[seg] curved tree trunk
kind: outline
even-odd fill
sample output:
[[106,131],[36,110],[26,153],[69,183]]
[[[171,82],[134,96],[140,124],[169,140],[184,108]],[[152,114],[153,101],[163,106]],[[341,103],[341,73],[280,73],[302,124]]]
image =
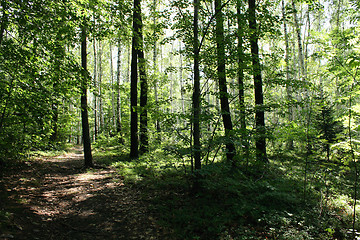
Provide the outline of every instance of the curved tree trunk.
[[226,74],[225,51],[224,30],[223,21],[223,17],[221,9],[222,5],[220,0],[215,0],[216,24],[216,32],[217,54],[217,70],[219,86],[219,93],[220,97],[221,111],[225,133],[227,154],[227,160],[234,165],[233,159],[236,153],[236,150],[233,141],[231,137],[233,128],[231,118],[228,96],[226,81]]

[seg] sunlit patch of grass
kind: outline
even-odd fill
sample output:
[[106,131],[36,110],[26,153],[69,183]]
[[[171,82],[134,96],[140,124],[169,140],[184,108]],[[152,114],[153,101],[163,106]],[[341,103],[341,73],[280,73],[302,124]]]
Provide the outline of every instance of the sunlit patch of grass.
[[101,165],[109,166],[119,161],[127,161],[129,158],[128,150],[123,146],[109,146],[111,147],[101,148],[95,148],[93,151],[93,155],[95,163]]
[[112,166],[115,167],[120,175],[124,176],[125,181],[136,182],[164,178],[169,172],[174,171],[180,171],[182,175],[184,172],[181,165],[172,157],[163,153],[160,149],[151,153],[144,154],[138,159],[130,160],[127,158],[120,158],[120,161],[113,162]]
[[29,156],[32,157],[53,157],[63,155],[67,153],[67,151],[63,150],[49,150],[45,151],[37,150],[38,151],[33,151],[29,153]]

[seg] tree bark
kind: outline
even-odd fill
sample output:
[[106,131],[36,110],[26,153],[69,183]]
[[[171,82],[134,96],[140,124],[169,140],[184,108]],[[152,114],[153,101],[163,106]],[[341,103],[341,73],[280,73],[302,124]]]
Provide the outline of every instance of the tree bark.
[[301,77],[300,75],[301,80],[305,81],[305,70],[304,57],[302,44],[301,31],[298,18],[297,16],[297,12],[295,2],[296,1],[292,0],[293,14],[295,27],[297,39],[298,45],[298,56],[300,68]]
[[240,0],[237,0],[237,19],[238,29],[237,33],[238,43],[237,47],[238,59],[237,57],[238,63],[238,69],[237,73],[238,81],[239,99],[240,115],[240,127],[242,142],[242,147],[244,148],[246,156],[250,155],[249,154],[249,148],[247,132],[246,125],[246,117],[245,98],[244,75],[244,56],[243,43],[244,31],[243,27],[244,21],[244,14],[241,14],[241,10],[242,4]]
[[0,29],[0,46],[1,46],[3,39],[5,31],[7,27],[8,21],[8,14],[6,13],[7,9],[8,11],[7,0],[2,0],[1,2],[2,10],[3,10],[1,22]]
[[94,165],[91,150],[90,134],[89,127],[88,117],[87,94],[88,75],[87,68],[87,46],[86,42],[87,38],[86,29],[85,27],[82,27],[82,32],[81,55],[81,64],[83,69],[83,75],[81,83],[82,92],[81,97],[81,107],[82,129],[83,144],[84,152],[84,160],[85,167],[93,167]]
[[99,115],[98,113],[99,120],[98,118],[99,126],[99,131],[100,135],[103,131],[104,127],[104,121],[103,106],[102,85],[103,67],[102,62],[103,48],[100,40],[98,43],[99,50],[99,54],[98,58],[99,62],[98,63],[99,67],[98,76],[98,84],[99,90],[98,88],[99,106]]
[[[285,55],[286,75],[286,88],[288,103],[288,120],[290,124],[293,120],[293,109],[291,105],[292,95],[292,91],[290,73],[289,52],[290,54],[289,45],[289,39],[287,29],[287,25],[285,9],[285,4],[284,0],[282,0],[282,12],[284,33],[285,41]],[[286,146],[290,150],[294,149],[293,139],[288,139]]]
[[137,87],[138,83],[137,62],[137,49],[139,45],[139,38],[138,34],[139,22],[139,16],[140,0],[134,0],[133,19],[133,28],[132,45],[131,68],[131,78],[130,95],[130,99],[131,109],[130,107],[131,115],[131,124],[130,128],[131,132],[130,158],[134,159],[139,157],[138,144],[139,146],[138,139],[138,124],[137,101]]
[[198,14],[199,10],[200,0],[193,0],[194,12],[193,31],[194,37],[193,41],[194,53],[194,84],[192,104],[193,104],[193,136],[194,146],[193,144],[194,152],[194,164],[195,170],[201,169],[201,155],[200,132],[200,115],[201,111],[200,106],[200,85],[199,62],[199,51],[198,28]]
[[93,94],[94,102],[93,101],[94,107],[94,141],[96,141],[98,133],[97,108],[97,95],[96,91],[97,87],[97,53],[96,44],[96,40],[94,37],[93,42],[94,62],[94,67],[93,80],[94,90]]
[[[154,37],[153,49],[153,71],[155,76],[157,76],[157,41]],[[159,108],[158,93],[158,80],[156,77],[154,85],[155,104],[155,105],[157,109]],[[160,134],[161,130],[159,117],[157,117],[155,123],[156,130],[158,135],[157,138],[159,141],[160,143],[161,138]],[[156,27],[155,29],[156,23],[156,18],[154,13],[153,23],[154,25],[154,33],[153,31],[154,36],[155,37],[156,31]],[[154,6],[153,7],[154,11],[156,11],[156,0],[154,0],[153,3]]]
[[263,98],[262,81],[260,60],[259,56],[258,37],[258,32],[256,20],[256,7],[255,0],[248,0],[248,4],[249,6],[248,10],[249,12],[248,17],[250,32],[250,40],[251,54],[253,69],[254,86],[255,98],[255,117],[256,135],[255,139],[256,149],[256,160],[267,163],[268,161],[266,151],[266,140],[265,117],[263,105]]
[[112,109],[111,124],[110,133],[114,132],[113,131],[113,129],[116,129],[116,105],[117,107],[115,100],[115,91],[117,91],[117,87],[114,87],[114,75],[113,60],[112,47],[111,40],[109,44],[110,58],[110,74],[111,80],[110,84],[111,88],[111,111]]
[[[120,37],[118,40],[118,45],[117,64],[117,74],[116,93],[116,109],[115,113],[116,117],[116,132],[121,135],[122,130],[121,119],[121,98],[120,94],[121,78],[120,80],[121,72],[121,60],[120,55],[121,57]],[[123,140],[121,136],[120,141],[123,145]]]
[[215,0],[216,24],[216,32],[217,54],[217,70],[219,86],[219,90],[221,110],[222,118],[225,131],[226,145],[227,152],[226,153],[228,161],[234,165],[233,159],[236,153],[235,145],[234,145],[232,137],[232,132],[233,128],[232,123],[228,98],[227,86],[226,81],[226,72],[225,51],[224,30],[223,21],[223,17],[221,9],[222,5],[220,0]]
[[143,34],[143,27],[141,13],[141,5],[140,1],[137,9],[136,9],[138,17],[138,23],[139,25],[137,30],[138,40],[138,46],[137,50],[139,67],[140,81],[140,137],[140,153],[148,152],[148,123],[147,104],[148,86],[146,72],[146,65],[144,53]]

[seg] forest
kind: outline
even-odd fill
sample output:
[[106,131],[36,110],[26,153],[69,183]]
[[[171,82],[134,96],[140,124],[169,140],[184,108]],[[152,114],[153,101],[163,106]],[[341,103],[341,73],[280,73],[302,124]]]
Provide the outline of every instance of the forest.
[[360,20],[360,0],[58,0],[0,0],[0,239],[223,239],[360,239],[359,173],[360,145]]

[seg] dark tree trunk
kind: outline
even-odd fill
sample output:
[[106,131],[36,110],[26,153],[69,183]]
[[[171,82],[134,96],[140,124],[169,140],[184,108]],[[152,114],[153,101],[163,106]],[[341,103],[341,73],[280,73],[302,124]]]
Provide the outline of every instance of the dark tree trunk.
[[199,0],[193,0],[194,10],[194,14],[193,31],[194,37],[193,41],[194,49],[194,84],[192,104],[193,104],[193,130],[194,146],[193,144],[194,152],[194,164],[195,170],[201,169],[201,155],[200,132],[200,85],[199,62],[199,52],[198,29],[198,20],[199,4]]
[[244,77],[244,62],[243,39],[243,33],[244,29],[243,28],[243,24],[245,23],[244,18],[244,14],[241,14],[241,1],[239,0],[237,2],[237,15],[238,33],[237,38],[238,36],[237,54],[238,52],[238,72],[237,70],[239,96],[240,118],[240,126],[242,142],[243,147],[245,150],[246,157],[247,156],[249,155],[249,146],[246,125],[246,115],[245,100]]
[[87,55],[86,34],[86,30],[84,26],[82,29],[81,57],[81,62],[83,70],[82,84],[81,107],[82,129],[83,145],[84,151],[85,167],[93,167],[94,165],[91,150],[91,146],[89,128],[88,116],[87,95],[88,74],[87,69]]
[[6,12],[8,8],[7,4],[7,0],[2,0],[1,3],[2,9],[3,11],[1,20],[0,31],[0,46],[2,43],[5,31],[7,27],[8,21],[8,16],[7,12]]
[[263,162],[268,162],[266,151],[266,137],[265,120],[263,104],[263,98],[262,81],[260,60],[259,56],[258,37],[258,32],[256,20],[256,9],[255,0],[248,0],[248,4],[249,6],[248,11],[250,34],[250,41],[252,62],[253,68],[254,85],[255,97],[255,114],[256,136],[256,160]]
[[50,137],[50,141],[55,144],[58,139],[58,115],[59,117],[58,108],[58,104],[55,102],[53,102],[52,105],[52,132]]
[[139,6],[137,10],[138,14],[138,27],[137,31],[138,39],[138,46],[137,51],[139,64],[140,84],[140,137],[140,152],[143,153],[148,152],[148,123],[147,104],[148,86],[146,74],[146,69],[143,45],[143,27],[141,13],[141,5],[139,2]]
[[227,88],[226,81],[226,72],[225,53],[224,30],[223,21],[223,17],[221,9],[222,7],[221,0],[215,0],[216,24],[216,32],[217,54],[217,72],[218,76],[219,90],[221,109],[222,118],[225,131],[227,155],[227,161],[232,162],[236,152],[232,137],[231,138],[233,128],[231,119]]
[[138,34],[139,24],[139,18],[140,0],[134,0],[133,19],[133,26],[132,47],[131,70],[131,80],[130,99],[131,109],[130,107],[131,115],[131,138],[130,155],[131,159],[138,158],[139,154],[138,147],[139,144],[138,139],[138,123],[137,102],[137,87],[138,83],[137,62],[137,51],[139,44],[139,38]]

